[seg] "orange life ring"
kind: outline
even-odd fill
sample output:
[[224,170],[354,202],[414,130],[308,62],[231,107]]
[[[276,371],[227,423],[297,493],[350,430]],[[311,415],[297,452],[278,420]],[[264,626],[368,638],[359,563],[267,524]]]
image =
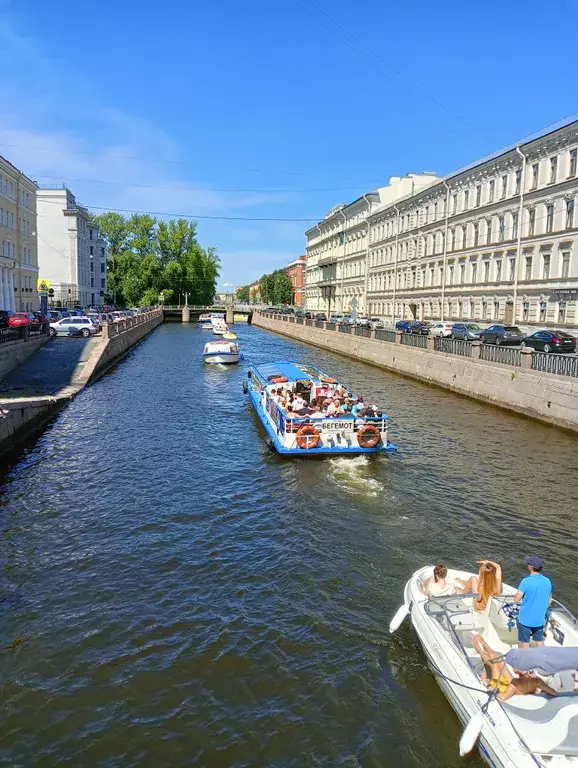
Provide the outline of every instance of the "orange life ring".
[[311,424],[305,424],[297,432],[297,442],[300,448],[307,449],[313,449],[318,446],[320,439],[320,434],[316,428]]
[[357,433],[357,440],[361,448],[375,448],[381,440],[381,431],[374,425],[369,424],[360,428]]
[[284,376],[273,376],[268,378],[269,382],[274,383],[284,383],[288,381],[288,378]]
[[337,379],[331,377],[323,376],[320,380],[321,382],[330,384],[334,384],[338,383]]

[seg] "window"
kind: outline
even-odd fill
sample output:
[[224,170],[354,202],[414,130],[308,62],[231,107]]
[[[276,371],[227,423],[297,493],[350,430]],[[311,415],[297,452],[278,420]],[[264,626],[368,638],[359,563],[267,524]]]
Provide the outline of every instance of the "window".
[[528,235],[533,237],[535,230],[535,209],[533,208],[528,210]]
[[477,279],[477,263],[473,261],[472,266],[472,283],[476,283]]
[[94,270],[94,264],[91,260],[90,265],[90,271],[93,272]]
[[469,206],[469,192],[470,191],[466,190],[464,192],[464,210],[467,210]]
[[496,320],[499,319],[499,306],[500,306],[498,301],[495,301],[493,307],[493,316]]
[[100,265],[100,269],[101,273],[105,273],[105,269],[106,267],[105,263],[101,263]]
[[106,248],[102,247],[100,249],[100,255],[103,260],[105,257],[105,249]]
[[489,184],[489,195],[488,202],[493,202],[495,195],[495,180],[491,180]]
[[512,216],[512,239],[517,239],[518,235],[518,221],[519,217],[518,213],[514,213]]
[[542,323],[546,321],[547,309],[547,302],[540,302],[539,309],[539,322],[543,322]]
[[515,258],[510,258],[509,261],[509,279],[510,281],[514,281],[515,277]]
[[464,250],[467,246],[467,225],[463,225],[461,228],[461,246]]
[[550,275],[550,261],[551,259],[550,254],[543,254],[543,260],[542,279],[549,279]]
[[539,163],[535,163],[532,167],[532,184],[531,189],[533,190],[537,188],[538,187],[539,171]]
[[531,280],[532,276],[533,258],[532,256],[527,256],[525,262],[525,280]]
[[461,263],[460,266],[460,283],[464,285],[465,279],[465,263]]
[[546,210],[546,233],[551,233],[553,230],[554,208],[554,204],[548,204]]
[[89,231],[89,239],[92,240],[93,238],[93,231],[91,228]]
[[570,252],[562,252],[561,278],[569,278],[570,258]]
[[569,168],[568,177],[571,178],[576,176],[578,155],[578,149],[575,148],[570,150],[569,155]]
[[499,282],[501,279],[501,274],[502,262],[500,259],[496,261],[496,282]]
[[438,204],[437,201],[434,205],[433,218],[435,220],[437,220],[438,210]]
[[452,214],[455,214],[457,209],[457,194],[453,194],[452,197]]
[[453,265],[449,265],[448,272],[448,284],[451,285],[453,284],[454,267]]
[[516,195],[520,194],[521,186],[521,170],[517,170],[515,174],[515,193]]
[[484,282],[489,282],[490,278],[490,262],[491,261],[487,260],[483,262],[484,264]]
[[476,207],[479,207],[481,203],[481,185],[476,186]]
[[91,277],[91,287],[94,287],[94,277]]
[[573,199],[567,201],[566,206],[566,228],[569,229],[573,227],[574,223],[574,210],[575,204]]
[[523,321],[528,321],[529,317],[529,303],[527,302],[523,302]]
[[492,233],[492,224],[491,219],[487,221],[486,228],[486,243],[489,244],[491,243]]
[[454,250],[455,238],[455,231],[450,229],[448,235],[448,251],[452,251]]
[[426,206],[425,209],[425,223],[428,224],[429,222],[429,206]]
[[499,219],[499,242],[503,242],[504,241],[505,233],[505,225],[504,216],[500,216]]
[[501,195],[504,199],[507,195],[508,177],[509,176],[506,175],[502,176],[502,190]]
[[105,288],[105,284],[106,282],[104,278],[101,278],[101,288]]
[[473,244],[475,248],[478,244],[479,236],[479,222],[475,222],[473,226],[473,231],[474,233]]
[[551,184],[556,182],[557,178],[558,156],[550,157],[550,182]]
[[566,318],[566,302],[564,301],[560,301],[558,305],[558,322],[560,323],[564,323]]

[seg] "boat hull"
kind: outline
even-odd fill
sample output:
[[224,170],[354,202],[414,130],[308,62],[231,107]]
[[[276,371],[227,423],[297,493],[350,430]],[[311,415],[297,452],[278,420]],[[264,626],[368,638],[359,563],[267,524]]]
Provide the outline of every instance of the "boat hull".
[[205,363],[212,364],[235,364],[239,362],[240,356],[239,352],[235,354],[231,353],[216,352],[212,353],[204,354],[203,358]]

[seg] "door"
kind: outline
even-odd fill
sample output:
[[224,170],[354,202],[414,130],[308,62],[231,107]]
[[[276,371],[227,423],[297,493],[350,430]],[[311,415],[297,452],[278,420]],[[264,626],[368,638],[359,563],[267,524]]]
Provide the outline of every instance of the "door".
[[507,302],[505,307],[504,318],[504,325],[513,325],[513,302]]

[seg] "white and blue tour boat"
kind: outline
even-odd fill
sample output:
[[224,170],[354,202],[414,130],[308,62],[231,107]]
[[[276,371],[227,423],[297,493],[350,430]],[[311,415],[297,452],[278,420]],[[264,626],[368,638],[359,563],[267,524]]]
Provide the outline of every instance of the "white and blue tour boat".
[[[271,444],[279,454],[308,456],[327,454],[335,455],[376,453],[381,452],[393,453],[397,449],[387,438],[388,417],[380,411],[369,410],[368,414],[347,412],[333,417],[324,414],[322,403],[344,393],[345,389],[338,381],[312,366],[284,361],[280,361],[253,366],[248,370],[248,379],[243,385],[268,435]],[[305,406],[298,412],[287,411],[278,392],[279,388],[305,401]],[[346,394],[343,400],[355,403],[357,398]]]
[[212,364],[236,364],[242,358],[238,344],[234,341],[221,339],[210,341],[205,344],[203,354],[204,362]]

